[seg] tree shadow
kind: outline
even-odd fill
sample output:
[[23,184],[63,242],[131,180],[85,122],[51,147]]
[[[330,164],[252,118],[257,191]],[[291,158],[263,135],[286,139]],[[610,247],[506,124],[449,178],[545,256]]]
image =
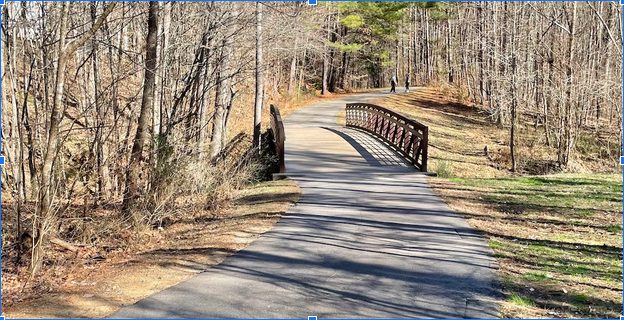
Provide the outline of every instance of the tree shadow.
[[284,193],[280,194],[266,193],[268,194],[249,195],[238,198],[232,202],[235,205],[251,205],[271,203],[278,202],[294,202],[300,197],[299,193]]
[[[530,234],[521,235],[505,229],[489,228],[482,233],[487,238],[502,243],[496,245],[497,257],[507,259],[511,264],[545,272],[552,272],[567,280],[529,280],[513,279],[505,282],[506,289],[532,301],[540,308],[564,313],[568,316],[587,318],[611,318],[622,309],[622,304],[596,294],[597,290],[606,290],[610,292],[621,293],[621,288],[614,285],[622,276],[621,265],[617,268],[617,261],[622,261],[623,257],[622,247],[609,243],[601,244],[589,243],[572,237],[568,240],[559,240],[543,239],[536,231],[534,239]],[[447,198],[481,204],[502,213],[500,216],[492,216],[485,213],[480,214],[462,213],[465,217],[493,224],[510,224],[517,228],[525,229],[551,227],[556,230],[569,230],[574,231],[576,227],[588,227],[594,230],[608,230],[608,226],[600,224],[590,217],[578,217],[575,212],[580,210],[573,205],[561,201],[570,198],[602,196],[603,193],[587,187],[605,184],[600,178],[574,179],[554,179],[538,177],[531,177],[520,180],[523,184],[520,189],[508,184],[501,186],[496,184],[489,186],[487,180],[506,180],[511,183],[520,181],[516,178],[484,179],[485,183],[478,183],[477,187],[462,185],[455,187],[437,186],[448,193]],[[532,203],[526,203],[525,196],[535,196],[541,199],[551,199],[551,201]],[[581,193],[572,193],[560,187],[582,187]],[[621,222],[621,211],[610,211],[600,210],[619,217]],[[561,290],[562,285],[569,289],[565,292]],[[552,187],[544,189],[539,189],[543,185]],[[526,213],[538,213],[527,217]],[[524,277],[521,273],[516,277]],[[601,200],[609,201],[607,197]],[[530,189],[533,184],[536,188]],[[594,208],[591,212],[598,211]],[[587,231],[575,231],[583,233]]]

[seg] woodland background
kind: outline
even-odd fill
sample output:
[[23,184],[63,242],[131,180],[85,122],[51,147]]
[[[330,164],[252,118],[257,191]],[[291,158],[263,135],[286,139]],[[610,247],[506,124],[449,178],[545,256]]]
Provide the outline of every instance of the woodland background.
[[[267,123],[268,104],[274,103],[286,109],[314,96],[388,87],[391,76],[397,74],[400,86],[409,74],[412,86],[444,87],[458,102],[473,106],[510,134],[505,142],[505,166],[513,172],[540,174],[563,171],[621,172],[617,159],[622,153],[622,6],[617,2],[333,2],[310,6],[303,2],[164,2],[8,2],[2,8],[2,151],[7,163],[2,169],[2,272],[23,272],[33,276],[45,266],[51,243],[71,251],[79,247],[116,248],[134,242],[134,231],[165,227],[174,216],[195,215],[204,210],[217,211],[227,202],[232,190],[267,177],[275,160],[266,147],[270,140],[261,135]],[[179,202],[192,198],[181,210]]]

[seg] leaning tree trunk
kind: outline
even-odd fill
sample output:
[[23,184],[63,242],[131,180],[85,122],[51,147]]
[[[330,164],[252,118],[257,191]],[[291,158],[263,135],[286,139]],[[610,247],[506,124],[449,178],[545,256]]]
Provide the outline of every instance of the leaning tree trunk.
[[59,54],[56,73],[56,83],[48,133],[48,139],[45,151],[41,173],[41,184],[37,214],[39,218],[35,223],[35,227],[37,230],[36,238],[37,240],[33,248],[32,253],[30,269],[31,278],[35,275],[41,265],[44,253],[43,248],[44,240],[52,219],[50,210],[52,199],[52,188],[54,184],[53,178],[54,174],[53,170],[55,161],[59,150],[59,131],[63,113],[63,109],[62,102],[64,93],[65,77],[65,70],[69,59],[79,47],[83,45],[88,39],[92,37],[115,7],[116,3],[112,2],[107,6],[103,13],[93,25],[90,30],[66,46],[67,22],[67,18],[69,7],[68,2],[63,2],[61,6],[59,41]]

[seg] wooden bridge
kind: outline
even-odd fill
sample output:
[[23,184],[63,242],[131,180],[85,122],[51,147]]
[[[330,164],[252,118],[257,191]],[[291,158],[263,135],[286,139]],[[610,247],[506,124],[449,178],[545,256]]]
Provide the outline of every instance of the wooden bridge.
[[[321,128],[334,133],[348,142],[370,164],[374,166],[386,167],[391,166],[406,167],[405,161],[409,162],[418,171],[427,173],[428,143],[428,127],[410,118],[393,111],[377,105],[366,103],[346,103],[346,128],[336,127],[336,125]],[[279,109],[275,105],[271,105],[271,129],[274,139],[275,152],[278,156],[280,174],[286,173],[285,153],[286,147],[286,133]],[[360,133],[363,132],[370,134],[370,136]],[[401,156],[405,159],[397,159]]]

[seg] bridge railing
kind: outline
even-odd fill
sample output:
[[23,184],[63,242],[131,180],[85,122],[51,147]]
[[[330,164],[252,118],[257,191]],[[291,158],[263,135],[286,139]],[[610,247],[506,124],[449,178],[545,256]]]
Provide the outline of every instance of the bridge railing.
[[359,103],[352,103],[346,105],[346,126],[362,129],[380,138],[389,144],[406,158],[418,169],[422,172],[427,172],[428,140],[428,127],[418,122],[393,111],[387,109],[373,104]]
[[270,111],[271,119],[270,123],[273,134],[274,140],[275,150],[278,156],[279,164],[279,173],[286,173],[284,158],[284,154],[285,132],[284,127],[280,113],[279,109],[275,105],[271,104],[270,107]]

